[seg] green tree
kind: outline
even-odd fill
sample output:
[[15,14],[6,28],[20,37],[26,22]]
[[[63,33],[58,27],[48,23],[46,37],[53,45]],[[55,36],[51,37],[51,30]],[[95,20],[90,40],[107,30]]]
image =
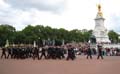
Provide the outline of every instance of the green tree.
[[112,30],[110,31],[109,31],[108,35],[110,40],[111,40],[112,43],[117,43],[119,38],[118,37],[119,35],[115,32]]
[[88,30],[90,31],[83,32],[83,36],[84,42],[88,42],[90,39],[91,34],[92,36],[92,30]]
[[10,41],[8,42],[13,42],[14,38],[14,37],[16,30],[14,27],[7,24],[4,24],[0,25],[0,46],[4,46],[7,39],[8,40]]
[[81,42],[85,41],[83,39],[83,35],[81,31],[76,29],[73,29],[75,30],[71,30],[69,33],[69,37],[68,35],[69,39],[68,37],[69,41]]
[[17,31],[16,33],[15,31],[14,39],[14,43],[17,44],[26,43],[26,39],[24,38],[26,38],[25,34],[21,31]]

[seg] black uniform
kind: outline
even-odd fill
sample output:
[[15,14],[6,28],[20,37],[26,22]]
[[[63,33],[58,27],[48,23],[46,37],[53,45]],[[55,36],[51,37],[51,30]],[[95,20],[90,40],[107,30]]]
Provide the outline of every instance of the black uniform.
[[64,49],[62,48],[60,48],[60,52],[59,53],[61,58],[65,58],[64,53]]
[[5,59],[7,58],[6,55],[6,49],[4,48],[2,48],[2,53],[1,57],[2,59],[4,55]]
[[7,58],[9,58],[10,55],[11,57],[12,49],[11,48],[7,48],[8,52]]
[[97,59],[99,59],[100,56],[102,60],[103,59],[102,48],[102,46],[98,46],[98,55]]
[[66,60],[70,60],[68,59],[74,60],[75,58],[75,53],[73,48],[69,48],[68,51],[68,55]]
[[46,53],[46,49],[44,48],[42,48],[41,53],[40,60],[44,55],[45,59],[47,58]]
[[87,60],[89,56],[91,60],[92,58],[92,52],[90,48],[91,47],[88,47],[87,52]]
[[35,47],[33,53],[33,57],[34,61],[36,57],[37,58],[39,59],[39,49]]
[[57,47],[56,50],[56,54],[55,52],[56,56],[56,59],[61,59],[62,58],[61,55],[61,51],[60,47]]

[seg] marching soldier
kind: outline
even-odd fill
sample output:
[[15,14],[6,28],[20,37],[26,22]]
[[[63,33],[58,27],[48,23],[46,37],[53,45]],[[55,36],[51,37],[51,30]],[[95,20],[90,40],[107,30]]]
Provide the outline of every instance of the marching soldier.
[[7,58],[6,55],[6,49],[4,48],[2,48],[2,53],[1,57],[2,59],[4,55],[5,59]]
[[8,60],[9,56],[11,56],[12,49],[11,48],[7,48],[8,52],[7,58]]
[[87,51],[87,60],[90,56],[90,59],[92,59],[92,52],[90,48],[90,46],[88,46]]
[[102,48],[102,46],[98,45],[98,55],[97,59],[99,59],[100,56],[102,60],[103,59]]
[[68,55],[66,60],[70,60],[68,59],[74,60],[75,58],[75,54],[74,50],[70,45],[70,48],[68,48]]
[[33,51],[33,58],[35,61],[35,58],[38,58],[39,61],[39,50],[36,46]]
[[44,48],[42,48],[41,53],[40,60],[44,55],[45,59],[47,58],[46,53],[46,49]]

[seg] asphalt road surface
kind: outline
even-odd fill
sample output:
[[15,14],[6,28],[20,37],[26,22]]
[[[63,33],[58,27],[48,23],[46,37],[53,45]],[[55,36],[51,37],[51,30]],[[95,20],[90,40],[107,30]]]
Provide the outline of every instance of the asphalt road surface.
[[91,61],[90,59],[88,60],[87,61],[86,56],[77,56],[77,59],[73,61],[72,60],[66,61],[65,59],[61,60],[44,60],[46,59],[38,60],[34,60],[30,58],[30,59],[21,60],[11,59],[0,59],[0,74],[120,74],[120,56],[108,56],[104,57],[104,60],[97,60],[95,55]]

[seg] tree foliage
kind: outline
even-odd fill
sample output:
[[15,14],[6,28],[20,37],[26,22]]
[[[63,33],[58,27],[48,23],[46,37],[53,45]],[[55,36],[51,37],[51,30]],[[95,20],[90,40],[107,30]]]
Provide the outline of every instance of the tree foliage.
[[[90,37],[92,34],[92,30],[86,30],[84,31],[76,29],[69,31],[63,28],[58,29],[49,27],[50,26],[45,26],[39,25],[33,26],[29,25],[22,30],[20,31],[16,31],[16,29],[12,26],[6,24],[0,25],[0,46],[4,46],[6,41],[6,40],[10,40],[8,41],[12,44],[13,43],[18,44],[22,43],[27,44],[33,44],[34,40],[35,41],[38,43],[39,43],[44,40],[48,40],[53,41],[53,40],[58,44],[62,44],[63,39],[66,42],[64,43],[74,42],[72,41],[77,42],[88,42],[90,38]],[[118,40],[118,34],[116,32],[112,31],[110,31],[108,35],[109,35],[109,37],[113,42],[117,42]]]
[[110,40],[111,40],[112,43],[117,43],[119,38],[118,39],[119,35],[117,33],[112,30],[110,31],[109,31],[108,35]]
[[7,39],[11,41],[9,42],[13,42],[13,41],[15,37],[14,37],[16,30],[15,28],[9,25],[5,24],[1,25],[0,26],[0,46],[6,45],[5,44],[5,43]]

